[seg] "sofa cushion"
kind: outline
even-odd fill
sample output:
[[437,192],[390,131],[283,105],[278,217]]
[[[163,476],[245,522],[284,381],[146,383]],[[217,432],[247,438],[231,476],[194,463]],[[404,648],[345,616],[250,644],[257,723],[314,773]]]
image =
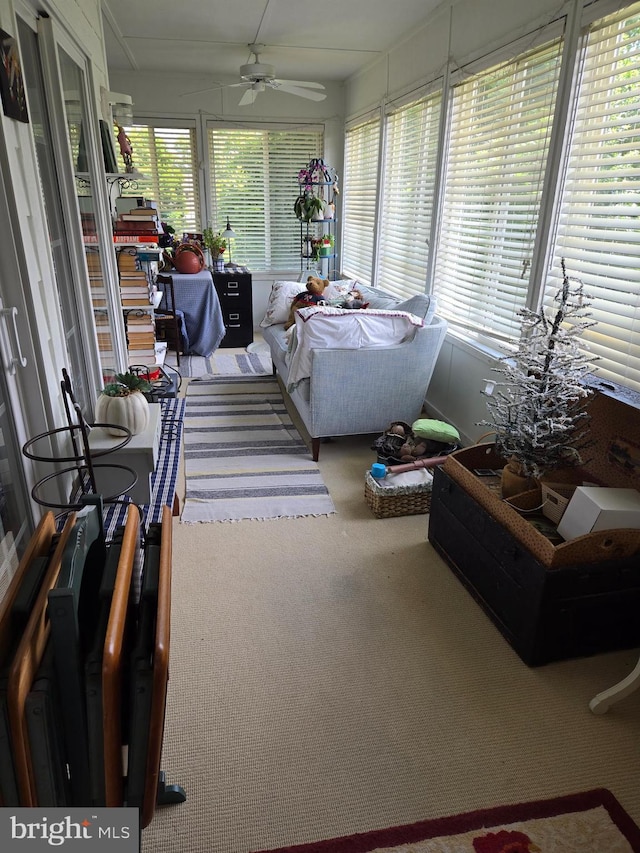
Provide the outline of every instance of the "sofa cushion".
[[395,309],[413,314],[424,319],[426,324],[430,323],[431,318],[435,312],[435,301],[430,295],[424,294],[417,294],[402,302],[397,303]]
[[266,311],[264,317],[260,323],[261,327],[265,328],[274,324],[283,323],[287,321],[292,303],[295,296],[306,288],[304,283],[288,281],[274,281],[269,297]]
[[367,286],[356,284],[356,288],[362,293],[363,300],[368,303],[369,309],[386,309],[397,310],[399,300],[390,294],[379,289]]

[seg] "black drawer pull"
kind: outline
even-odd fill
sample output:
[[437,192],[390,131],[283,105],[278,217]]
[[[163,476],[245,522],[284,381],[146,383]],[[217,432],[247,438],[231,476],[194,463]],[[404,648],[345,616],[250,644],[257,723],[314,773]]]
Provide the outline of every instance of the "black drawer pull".
[[240,320],[240,315],[236,313],[232,313],[234,314],[229,314],[229,320]]
[[239,283],[236,281],[228,281],[227,283],[227,287],[233,288],[237,288],[239,287]]
[[239,324],[228,324],[227,328],[241,328],[241,324],[237,323]]
[[238,297],[241,295],[238,293],[225,293],[224,295],[227,297]]

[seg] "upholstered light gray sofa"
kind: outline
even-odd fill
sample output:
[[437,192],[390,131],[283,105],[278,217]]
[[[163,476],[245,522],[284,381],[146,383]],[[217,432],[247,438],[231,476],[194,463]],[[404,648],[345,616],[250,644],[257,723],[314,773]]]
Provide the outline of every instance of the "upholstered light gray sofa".
[[[289,336],[273,310],[267,312],[262,329],[264,339],[269,345],[275,373],[279,376],[311,438],[313,459],[317,461],[322,438],[341,435],[381,433],[395,420],[411,423],[420,416],[428,387],[447,329],[446,321],[435,314],[435,301],[427,296],[415,296],[403,303],[383,291],[359,286],[370,309],[402,310],[424,319],[424,326],[412,326],[406,339],[392,345],[347,349],[336,346],[313,349],[308,352],[309,376],[292,384],[290,374],[292,358],[289,352]],[[295,329],[300,326],[301,320],[297,320]]]

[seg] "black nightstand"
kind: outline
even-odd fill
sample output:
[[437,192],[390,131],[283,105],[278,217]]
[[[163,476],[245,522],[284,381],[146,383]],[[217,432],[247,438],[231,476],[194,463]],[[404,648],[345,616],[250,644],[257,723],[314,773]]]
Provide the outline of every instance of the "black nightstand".
[[252,281],[251,273],[213,272],[213,279],[221,307],[226,333],[220,345],[221,348],[238,347],[244,347],[253,342]]

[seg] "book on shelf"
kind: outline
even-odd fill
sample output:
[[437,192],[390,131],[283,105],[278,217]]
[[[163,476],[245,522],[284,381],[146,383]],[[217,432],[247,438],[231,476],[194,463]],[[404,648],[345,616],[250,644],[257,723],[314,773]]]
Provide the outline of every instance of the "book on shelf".
[[148,279],[146,271],[139,269],[132,269],[128,270],[121,270],[120,275],[120,281],[123,285],[128,282],[147,282]]
[[113,240],[117,243],[119,242],[133,244],[140,244],[153,243],[157,244],[159,240],[159,235],[156,233],[151,233],[145,234],[145,233],[126,236],[124,235],[114,235]]
[[149,293],[146,289],[144,292],[128,292],[121,294],[121,302],[122,306],[146,306],[151,304]]
[[150,312],[142,309],[138,312],[132,311],[127,314],[127,323],[129,327],[136,330],[148,328],[152,330],[154,328],[153,319]]
[[149,231],[154,232],[158,230],[158,219],[150,219],[133,216],[129,220],[117,219],[113,224],[114,231],[118,234],[131,231],[135,234],[139,231],[144,231],[145,235]]
[[159,234],[156,229],[151,229],[147,230],[134,228],[136,229],[125,229],[114,231],[114,238],[124,238],[129,242],[133,241],[135,242],[144,241],[154,237],[158,238]]
[[148,298],[150,296],[150,292],[147,284],[139,284],[137,285],[125,286],[125,288],[121,288],[120,292],[122,297],[130,298],[144,295]]
[[125,288],[120,290],[122,301],[127,300],[134,300],[138,303],[143,301],[150,302],[150,293],[148,287],[136,287]]
[[[113,235],[112,241],[117,244],[125,244],[133,246],[138,245],[153,244],[157,244],[159,240],[159,234],[151,233],[143,234],[121,235]],[[83,242],[87,245],[98,243],[98,236],[83,235]]]
[[134,350],[128,349],[128,360],[130,364],[139,364],[152,365],[156,363],[156,355],[155,348],[147,348],[143,350]]
[[143,349],[154,349],[156,341],[155,334],[151,333],[143,336],[127,336],[128,344],[128,349],[134,349],[138,350]]
[[141,270],[141,266],[138,257],[136,249],[129,247],[121,247],[116,249],[117,263],[118,269],[120,273],[128,273]]
[[150,208],[138,207],[140,208],[133,208],[127,212],[119,214],[119,220],[124,221],[134,221],[145,220],[158,221],[159,219],[157,210]]
[[129,316],[127,324],[127,332],[133,335],[140,335],[155,334],[155,325],[151,319],[151,315],[147,312],[147,320],[144,322],[132,322],[131,316]]

